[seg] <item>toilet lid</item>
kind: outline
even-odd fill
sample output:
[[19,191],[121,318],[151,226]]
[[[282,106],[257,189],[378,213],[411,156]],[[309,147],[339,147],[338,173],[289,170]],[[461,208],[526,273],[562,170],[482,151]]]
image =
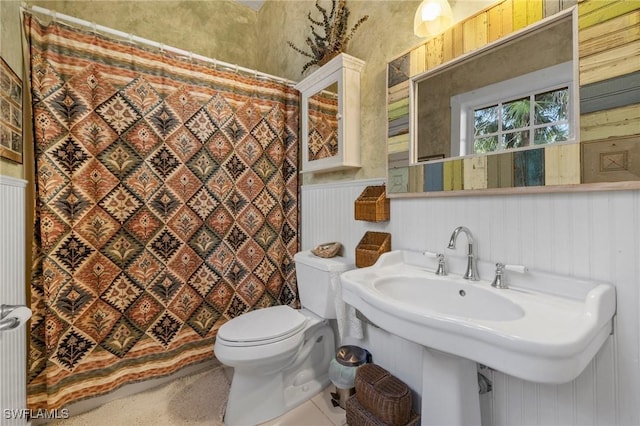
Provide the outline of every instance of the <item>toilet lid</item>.
[[296,310],[288,306],[282,305],[252,311],[241,315],[233,319],[222,325],[218,331],[217,337],[231,343],[253,345],[264,344],[283,339],[295,334],[304,328],[308,319]]

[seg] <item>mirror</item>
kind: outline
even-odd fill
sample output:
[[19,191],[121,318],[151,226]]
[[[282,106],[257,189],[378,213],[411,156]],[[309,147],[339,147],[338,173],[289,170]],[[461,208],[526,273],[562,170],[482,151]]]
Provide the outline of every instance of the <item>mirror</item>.
[[[629,4],[622,9],[608,10],[606,18],[600,14],[601,10],[588,7],[601,3],[588,0],[555,13],[532,1],[514,2],[502,0],[456,24],[447,31],[405,52],[388,63],[387,100],[388,193],[390,197],[519,194],[526,192],[559,192],[640,189],[640,137],[637,126],[640,74],[637,62],[629,63],[639,41],[629,42],[619,35],[632,30],[628,18],[640,12],[637,5]],[[455,121],[450,109],[465,106],[465,95],[471,94],[470,98],[483,100],[483,89],[467,86],[462,93],[455,92],[429,99],[442,115],[421,131],[423,137],[434,142],[430,149],[411,143],[418,135],[417,121],[430,120],[426,117],[417,118],[415,106],[421,91],[436,90],[453,84],[444,80],[455,67],[483,58],[500,62],[499,56],[492,56],[492,51],[514,45],[520,36],[533,40],[546,30],[567,36],[558,42],[566,48],[552,56],[571,55],[549,64],[541,80],[555,79],[555,70],[572,73],[563,96],[573,102],[555,109],[554,119],[565,134],[551,143],[537,144],[535,128],[527,137],[505,139],[502,134],[494,135],[493,146],[500,146],[501,150],[475,152],[475,129],[476,109]],[[492,73],[521,66],[522,57],[492,68]],[[488,86],[516,83],[521,76],[502,75],[499,81]],[[478,105],[480,112],[488,112],[495,104]],[[503,105],[523,99],[516,96],[503,99]],[[515,49],[536,58],[527,46]],[[431,78],[443,80],[432,87],[425,86]],[[522,21],[535,8],[539,14]],[[534,41],[552,48],[550,40]],[[468,138],[464,128],[470,124],[472,137]],[[477,65],[473,74],[482,75],[481,65]],[[534,108],[531,122],[537,125]],[[539,71],[527,69],[525,76]],[[573,130],[567,131],[567,124],[573,124]],[[431,127],[440,129],[430,133]],[[529,103],[539,100],[534,96]]]
[[[412,164],[446,158],[506,151],[557,142],[575,141],[578,107],[570,100],[577,89],[573,71],[574,51],[573,28],[571,14],[551,21],[504,39],[434,70],[412,78],[411,85],[413,101],[411,115]],[[548,107],[555,99],[561,104]]]
[[309,97],[308,102],[308,128],[307,135],[308,139],[307,150],[307,161],[314,161],[338,155],[338,134],[339,130],[338,123],[338,84],[335,82]]

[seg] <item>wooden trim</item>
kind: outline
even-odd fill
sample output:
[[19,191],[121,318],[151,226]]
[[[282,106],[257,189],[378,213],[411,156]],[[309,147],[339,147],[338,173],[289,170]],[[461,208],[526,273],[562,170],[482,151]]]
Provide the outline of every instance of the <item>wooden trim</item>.
[[633,104],[627,106],[599,111],[581,115],[580,120],[580,133],[579,138],[580,142],[617,137],[622,137],[638,134],[638,114],[639,104]]
[[416,193],[388,193],[387,198],[431,198],[482,196],[511,195],[527,195],[574,192],[576,193],[585,192],[612,191],[633,190],[640,190],[640,181],[629,181],[625,182],[612,182],[583,184],[561,185],[526,187],[502,188],[474,189],[459,190]]
[[632,1],[617,0],[613,1],[601,1],[593,0],[586,2],[580,2],[578,10],[579,17],[578,26],[581,31],[587,28],[601,23],[624,14],[638,9],[638,1]]
[[607,51],[602,53],[582,58],[579,59],[580,73],[580,86],[595,83],[604,79],[608,79],[632,73],[640,70],[639,60],[640,56],[640,43],[636,42],[625,45],[614,47]]
[[579,31],[578,37],[579,53],[580,58],[581,58],[607,51],[614,47],[620,46],[637,41],[640,37],[640,4],[639,9],[604,22]]
[[623,107],[637,103],[640,98],[640,71],[632,73],[583,86],[580,89],[580,112],[584,115],[595,112]]

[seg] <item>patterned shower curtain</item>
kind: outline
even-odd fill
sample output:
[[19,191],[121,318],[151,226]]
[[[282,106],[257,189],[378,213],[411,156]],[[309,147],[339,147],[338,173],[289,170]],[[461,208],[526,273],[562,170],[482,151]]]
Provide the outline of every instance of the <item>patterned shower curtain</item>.
[[33,314],[31,333],[28,395],[30,409],[55,409],[84,398],[109,392],[124,384],[169,374],[190,364],[213,358],[214,336],[222,323],[249,310],[279,304],[298,305],[293,256],[298,249],[298,91],[285,85],[218,71],[215,67],[145,49],[55,23],[45,25],[28,15],[24,16],[30,51],[36,174],[35,248],[31,293]]

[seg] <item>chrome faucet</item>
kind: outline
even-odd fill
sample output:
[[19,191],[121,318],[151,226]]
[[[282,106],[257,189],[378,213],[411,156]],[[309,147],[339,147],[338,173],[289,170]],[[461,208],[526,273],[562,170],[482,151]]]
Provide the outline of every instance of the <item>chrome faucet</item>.
[[473,237],[471,231],[467,228],[463,226],[458,226],[460,227],[455,228],[450,238],[448,246],[449,249],[456,249],[456,241],[458,236],[461,231],[466,235],[467,239],[468,247],[467,259],[468,259],[466,271],[463,278],[475,281],[480,280],[477,272],[473,246],[474,242]]

